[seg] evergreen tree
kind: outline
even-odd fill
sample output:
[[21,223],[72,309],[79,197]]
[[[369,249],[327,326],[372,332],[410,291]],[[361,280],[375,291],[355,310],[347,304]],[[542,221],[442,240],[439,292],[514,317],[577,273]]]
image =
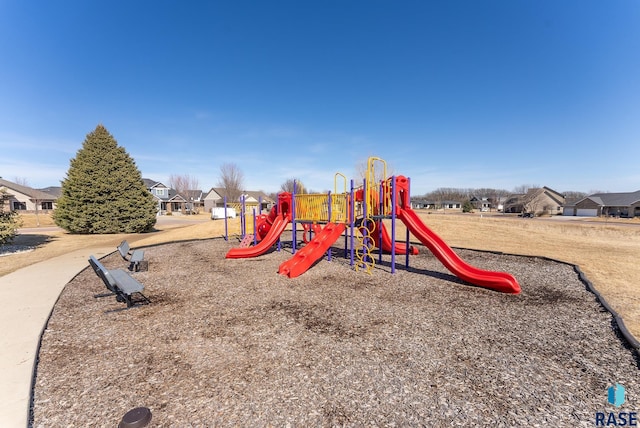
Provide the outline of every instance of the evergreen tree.
[[71,233],[85,234],[134,233],[150,231],[155,224],[157,205],[154,198],[146,188],[136,164],[123,147],[120,147],[114,138],[103,125],[98,125],[95,130],[87,135],[82,147],[71,161],[67,176],[62,182],[62,194],[58,201],[53,217],[56,224]]
[[17,212],[9,210],[5,210],[5,207],[8,207],[10,196],[4,189],[0,189],[0,245],[11,243],[15,237],[18,229],[22,223]]
[[463,203],[462,208],[462,212],[465,213],[469,213],[473,212],[473,208],[474,208],[470,200],[465,200]]

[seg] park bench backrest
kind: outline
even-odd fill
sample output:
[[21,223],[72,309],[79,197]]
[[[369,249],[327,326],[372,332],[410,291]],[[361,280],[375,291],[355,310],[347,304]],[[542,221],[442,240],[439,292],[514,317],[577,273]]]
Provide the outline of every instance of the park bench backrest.
[[123,240],[117,248],[122,257],[126,260],[129,255],[130,249],[130,247],[127,241]]
[[[106,295],[94,295],[94,297],[105,297],[109,295],[116,295],[117,302],[125,302],[128,308],[142,302],[150,303],[150,300],[142,293],[144,286],[125,271],[121,269],[116,269],[110,270],[106,269],[98,259],[97,260],[92,254],[89,258],[89,263],[94,271],[111,293]],[[136,294],[140,296],[135,301],[132,296]]]
[[105,285],[111,292],[116,293],[118,292],[117,286],[114,279],[109,273],[109,272],[104,266],[101,262],[92,255],[89,257],[89,262],[94,271],[101,279]]
[[118,252],[119,252],[123,259],[129,262],[129,270],[134,271],[147,270],[147,264],[144,260],[144,251],[139,249],[131,249],[127,241],[123,240],[117,248]]

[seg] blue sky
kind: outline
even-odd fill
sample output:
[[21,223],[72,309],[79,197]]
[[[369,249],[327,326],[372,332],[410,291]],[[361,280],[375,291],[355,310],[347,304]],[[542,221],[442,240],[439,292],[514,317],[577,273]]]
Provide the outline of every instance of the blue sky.
[[191,174],[204,190],[217,185],[222,163],[234,163],[243,171],[247,190],[276,191],[287,178],[297,178],[316,192],[332,189],[336,171],[355,178],[357,166],[373,155],[386,160],[392,172],[411,177],[414,196],[442,187],[501,188],[509,190],[524,184],[545,185],[560,191],[634,191],[640,189],[640,4],[638,0],[603,0],[279,1],[43,1],[0,0],[0,177],[25,179],[32,187],[58,186],[86,135],[101,122],[135,160],[144,177],[166,182],[170,174]]

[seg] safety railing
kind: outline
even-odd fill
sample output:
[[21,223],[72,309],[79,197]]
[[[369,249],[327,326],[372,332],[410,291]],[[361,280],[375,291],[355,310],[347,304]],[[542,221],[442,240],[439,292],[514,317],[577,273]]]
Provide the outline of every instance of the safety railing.
[[295,195],[295,217],[296,221],[307,222],[319,222],[348,223],[349,215],[348,194],[302,194],[300,195]]

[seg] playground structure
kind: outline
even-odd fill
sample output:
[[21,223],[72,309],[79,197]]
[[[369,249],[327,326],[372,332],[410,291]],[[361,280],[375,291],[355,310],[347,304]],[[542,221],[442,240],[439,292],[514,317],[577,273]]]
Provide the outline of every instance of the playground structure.
[[[225,258],[242,258],[255,257],[265,253],[276,245],[281,248],[280,237],[290,223],[292,234],[292,257],[280,265],[279,273],[294,278],[307,271],[315,262],[326,254],[330,262],[332,257],[332,245],[344,235],[345,258],[349,254],[351,266],[358,270],[363,269],[370,273],[375,264],[376,249],[380,263],[384,252],[391,254],[391,272],[395,273],[396,255],[405,255],[405,265],[409,267],[409,256],[418,254],[417,249],[409,244],[410,233],[430,250],[448,270],[461,279],[474,285],[506,293],[518,294],[521,289],[516,279],[508,273],[480,269],[465,262],[441,238],[425,225],[410,205],[410,180],[403,176],[386,177],[386,164],[381,158],[368,158],[366,176],[362,185],[356,188],[353,179],[348,192],[346,177],[338,172],[334,178],[334,192],[326,194],[297,194],[285,192],[279,194],[277,203],[268,214],[254,214],[254,234],[248,235],[243,228],[243,239],[239,247],[230,249]],[[406,242],[396,242],[396,220],[402,221],[406,227]],[[304,247],[297,249],[298,223],[302,225]],[[343,178],[343,193],[337,193],[338,178]],[[390,233],[383,220],[391,221]],[[382,175],[376,169],[376,164],[383,167]],[[385,178],[377,182],[377,175]]]

